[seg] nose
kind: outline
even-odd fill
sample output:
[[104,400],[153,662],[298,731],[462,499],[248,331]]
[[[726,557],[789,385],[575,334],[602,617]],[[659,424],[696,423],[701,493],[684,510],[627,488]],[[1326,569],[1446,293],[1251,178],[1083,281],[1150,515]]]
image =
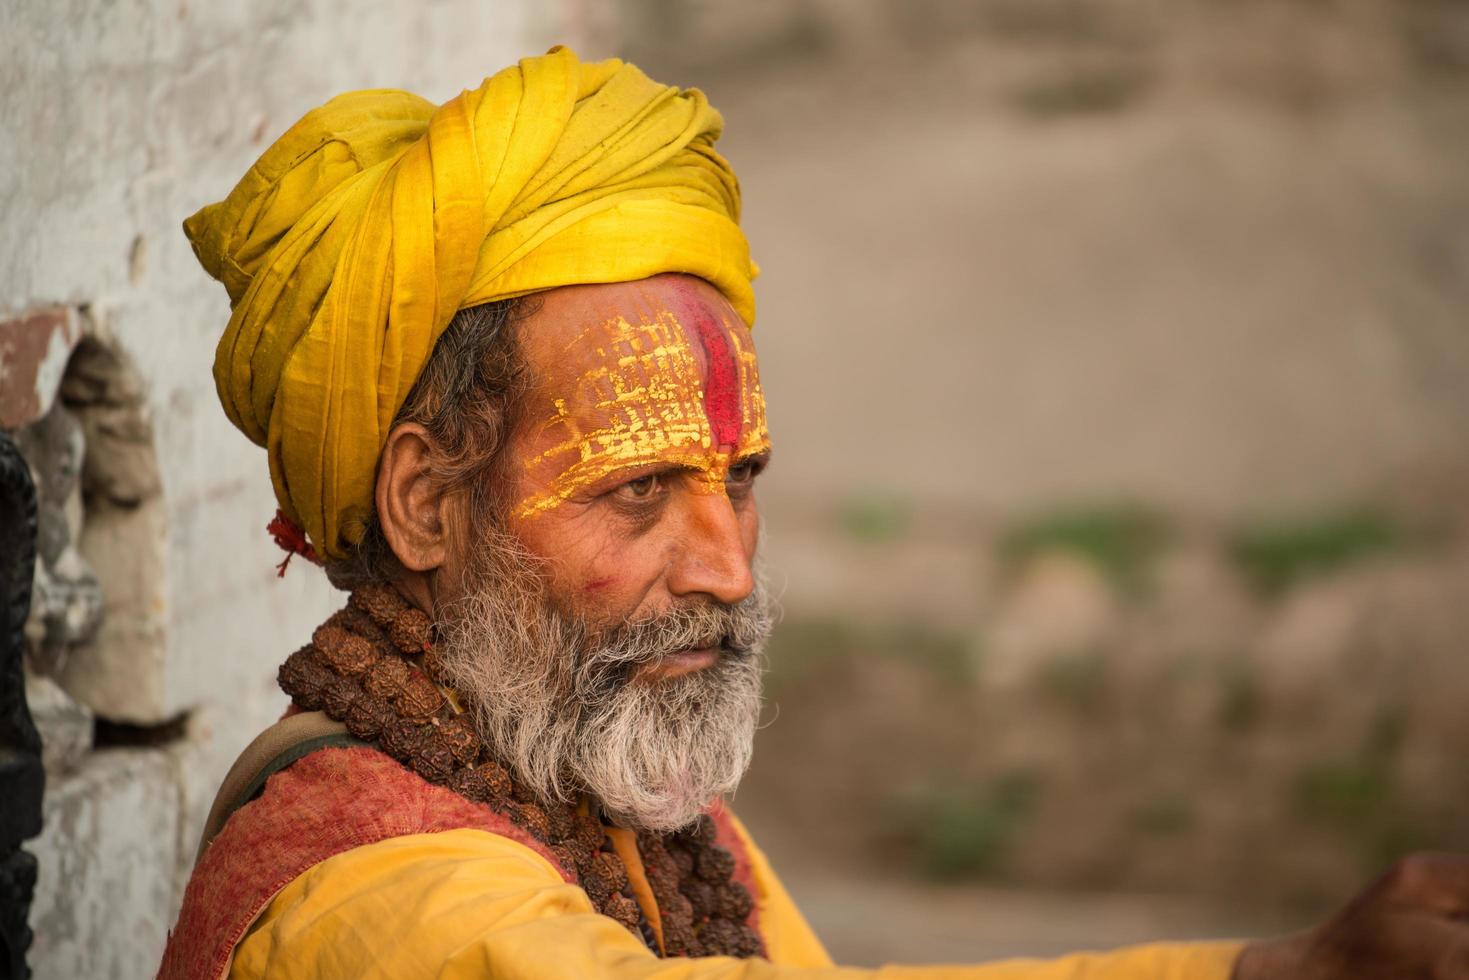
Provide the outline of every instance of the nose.
[[675,559],[669,568],[667,582],[670,592],[677,596],[705,595],[724,604],[738,603],[754,590],[751,556],[746,551],[743,530],[732,503],[723,492],[686,495],[684,499],[685,517]]

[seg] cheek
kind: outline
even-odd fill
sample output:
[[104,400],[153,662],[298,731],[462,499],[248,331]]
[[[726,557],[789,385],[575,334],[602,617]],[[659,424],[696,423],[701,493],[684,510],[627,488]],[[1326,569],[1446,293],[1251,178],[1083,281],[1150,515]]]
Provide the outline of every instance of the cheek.
[[623,553],[614,560],[589,562],[563,568],[558,591],[593,624],[622,622],[636,615],[644,604],[658,576],[660,566],[656,563],[639,564],[640,555]]
[[586,519],[588,514],[575,512],[576,504],[565,504],[550,511],[513,522],[516,534],[530,551],[547,562],[553,592],[576,605],[586,604],[612,612],[629,610],[638,603],[661,566],[644,542],[630,542],[618,538],[605,526]]
[[615,574],[603,574],[593,571],[583,579],[579,591],[589,599],[595,599],[608,593],[615,591],[620,583],[620,578]]
[[632,544],[617,542],[597,552],[573,557],[565,563],[560,577],[567,587],[587,599],[614,606],[621,604],[635,605],[661,573],[664,563],[659,554],[642,542]]

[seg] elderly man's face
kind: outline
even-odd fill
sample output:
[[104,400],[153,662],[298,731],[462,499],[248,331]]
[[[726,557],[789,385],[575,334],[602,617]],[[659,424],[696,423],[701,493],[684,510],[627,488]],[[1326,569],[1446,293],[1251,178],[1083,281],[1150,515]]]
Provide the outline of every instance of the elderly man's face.
[[[520,482],[511,497],[510,529],[532,553],[547,559],[553,593],[598,623],[651,617],[687,599],[736,604],[750,594],[759,523],[753,486],[770,453],[763,400],[749,329],[715,288],[689,276],[666,275],[632,283],[569,287],[549,292],[518,330],[535,382],[523,423],[508,450]],[[649,667],[669,676],[709,665],[718,651],[697,650]]]
[[515,328],[535,383],[509,445],[509,509],[501,521],[468,527],[444,567],[451,594],[438,611],[440,661],[452,685],[474,706],[481,734],[523,781],[551,798],[589,791],[616,820],[663,831],[688,824],[714,797],[733,790],[748,763],[760,704],[761,652],[771,624],[768,604],[751,571],[759,532],[753,482],[769,455],[764,408],[748,329],[716,291],[698,279],[670,275],[628,284],[568,287],[543,294],[534,313]]

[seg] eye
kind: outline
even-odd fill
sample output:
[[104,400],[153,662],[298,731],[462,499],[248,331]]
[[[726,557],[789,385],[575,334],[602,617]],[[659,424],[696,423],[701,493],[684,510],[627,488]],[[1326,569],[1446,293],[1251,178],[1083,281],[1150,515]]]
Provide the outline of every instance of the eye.
[[735,484],[742,484],[751,481],[755,474],[755,468],[753,462],[745,461],[730,466],[727,477],[727,482]]
[[726,481],[726,486],[729,491],[740,492],[746,492],[752,487],[754,480],[764,468],[764,459],[745,459],[732,465],[727,472]]
[[646,500],[654,496],[662,488],[658,474],[649,474],[624,483],[613,492],[624,498],[634,500]]

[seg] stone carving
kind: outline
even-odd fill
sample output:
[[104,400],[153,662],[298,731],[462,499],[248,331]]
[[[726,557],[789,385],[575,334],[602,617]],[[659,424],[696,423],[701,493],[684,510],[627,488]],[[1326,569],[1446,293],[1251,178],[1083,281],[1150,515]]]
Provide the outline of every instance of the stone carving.
[[[27,455],[38,469],[43,455],[57,468],[69,462],[56,495],[43,494],[43,526],[49,514],[63,515],[67,541],[53,565],[42,556],[47,585],[38,615],[46,618],[46,640],[53,645],[33,662],[49,672],[70,695],[104,719],[151,726],[167,721],[169,713],[161,704],[167,615],[164,560],[165,516],[152,419],[143,379],[101,322],[96,322],[73,354],[60,385],[54,420],[43,420],[51,434],[36,456]],[[56,499],[64,492],[69,502],[56,509]],[[79,456],[69,455],[66,446],[81,446]],[[85,505],[85,519],[72,521]]]
[[102,619],[103,593],[95,575],[77,549],[83,514],[81,478],[86,442],[82,425],[64,403],[56,403],[46,415],[17,434],[16,444],[30,465],[36,486],[38,514],[37,556],[32,610],[26,631],[30,647],[30,666],[41,674],[54,675],[63,669],[67,650],[91,637]]

